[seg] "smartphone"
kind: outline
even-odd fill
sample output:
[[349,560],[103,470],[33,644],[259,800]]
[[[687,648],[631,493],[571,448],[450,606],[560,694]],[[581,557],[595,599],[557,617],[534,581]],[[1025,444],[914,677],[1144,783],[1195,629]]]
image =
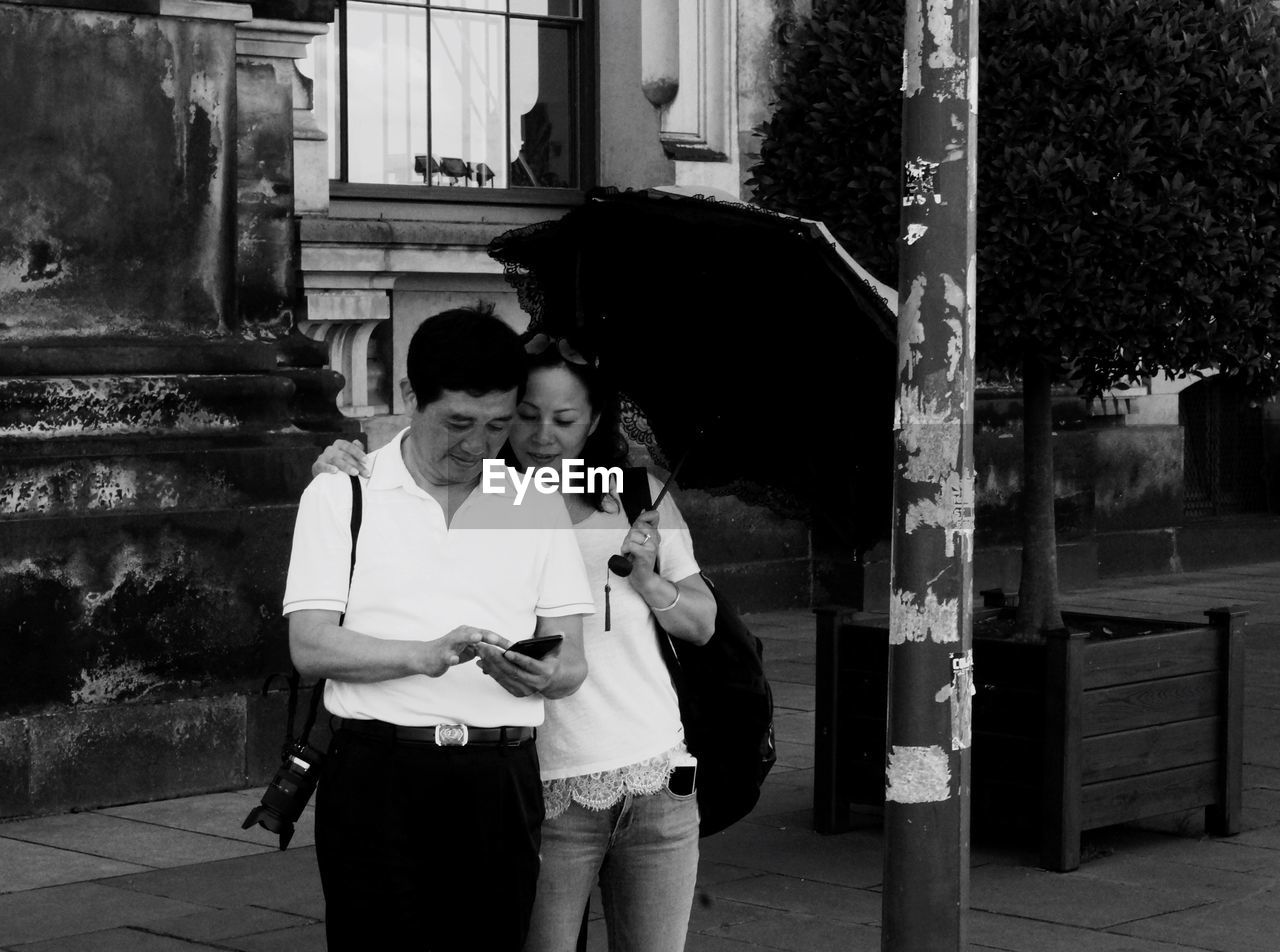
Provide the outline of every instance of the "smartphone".
[[516,652],[535,659],[541,659],[561,644],[563,640],[563,635],[556,634],[552,635],[531,638],[516,642],[508,646],[505,650],[509,652]]
[[697,791],[696,780],[697,767],[695,763],[678,765],[674,768],[668,780],[667,788],[674,795],[684,797],[693,795]]

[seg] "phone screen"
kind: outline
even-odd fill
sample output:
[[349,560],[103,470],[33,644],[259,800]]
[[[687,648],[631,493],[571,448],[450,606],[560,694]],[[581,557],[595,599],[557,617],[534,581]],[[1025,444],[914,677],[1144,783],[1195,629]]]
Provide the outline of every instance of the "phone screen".
[[532,638],[513,643],[505,650],[519,653],[535,659],[541,659],[563,642],[563,635],[552,635]]

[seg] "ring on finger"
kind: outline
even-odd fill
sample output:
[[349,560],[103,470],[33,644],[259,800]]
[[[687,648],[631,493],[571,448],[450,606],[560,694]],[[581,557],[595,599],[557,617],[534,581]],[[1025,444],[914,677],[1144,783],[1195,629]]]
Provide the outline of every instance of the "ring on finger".
[[642,544],[647,544],[651,538],[650,534],[646,532],[643,537]]

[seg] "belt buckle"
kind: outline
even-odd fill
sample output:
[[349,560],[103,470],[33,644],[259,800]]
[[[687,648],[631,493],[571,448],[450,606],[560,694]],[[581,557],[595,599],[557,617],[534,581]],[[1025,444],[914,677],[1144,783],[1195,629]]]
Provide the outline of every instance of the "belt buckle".
[[468,744],[469,734],[467,725],[461,724],[436,724],[435,729],[435,742],[437,746],[464,746]]

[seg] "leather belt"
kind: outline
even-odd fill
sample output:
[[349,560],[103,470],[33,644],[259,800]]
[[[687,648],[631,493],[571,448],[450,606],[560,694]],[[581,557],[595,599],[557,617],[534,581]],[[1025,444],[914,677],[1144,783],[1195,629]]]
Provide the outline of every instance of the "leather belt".
[[536,728],[528,726],[476,727],[459,724],[442,724],[418,727],[403,726],[377,720],[361,719],[342,719],[339,729],[396,742],[434,745],[444,747],[479,746],[517,746],[536,738]]

